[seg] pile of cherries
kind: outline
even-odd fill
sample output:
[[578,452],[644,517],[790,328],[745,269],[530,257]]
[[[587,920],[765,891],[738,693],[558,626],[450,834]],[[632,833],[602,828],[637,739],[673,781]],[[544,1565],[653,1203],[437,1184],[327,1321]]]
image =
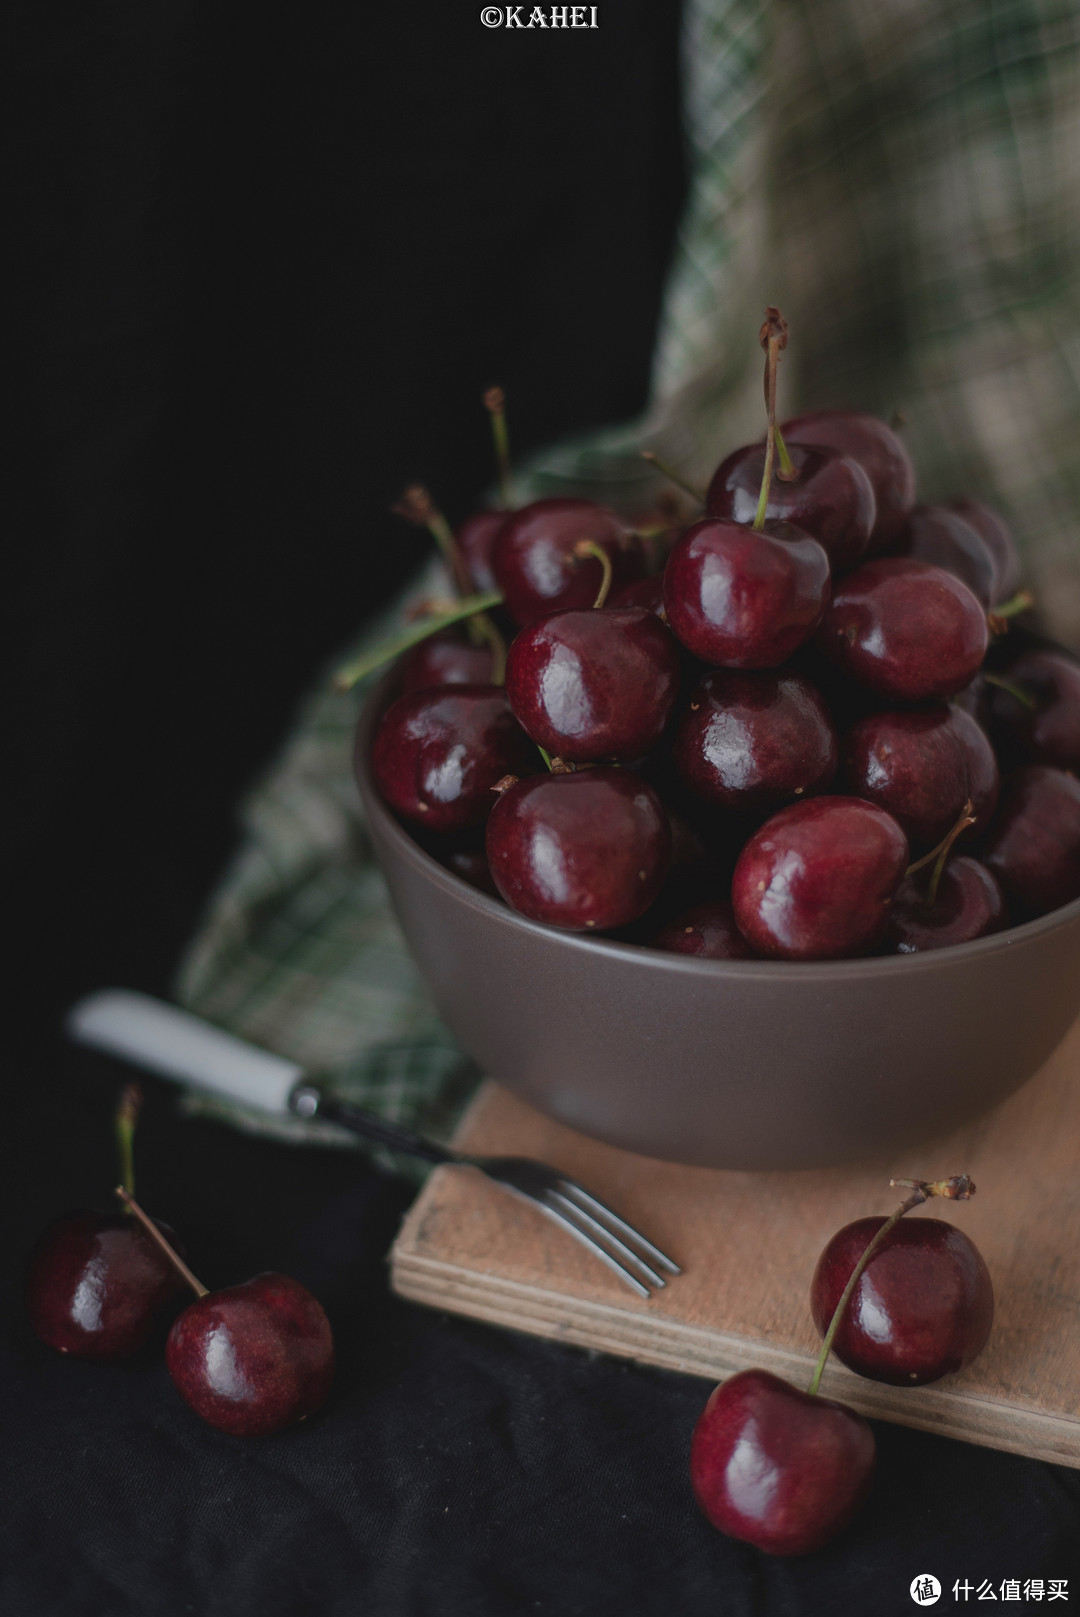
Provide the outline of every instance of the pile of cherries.
[[[447,558],[457,597],[408,633],[416,643],[400,661],[400,692],[377,728],[371,763],[383,796],[441,862],[537,922],[714,958],[817,959],[924,950],[967,941],[1048,912],[1080,896],[1080,663],[1007,623],[1033,603],[1020,586],[1017,551],[1003,520],[977,501],[916,505],[913,465],[896,431],[857,411],[818,411],[775,424],[776,370],[788,331],[774,309],[764,324],[768,434],[723,460],[704,494],[704,516],[683,528],[664,515],[652,532],[633,532],[609,509],[585,499],[549,497],[515,509],[505,473],[505,510],[476,512],[452,532],[420,491],[411,491],[407,513],[431,526]],[[501,395],[487,400],[501,424]]]
[[961,1230],[937,1218],[901,1222],[908,1211],[934,1197],[968,1201],[976,1188],[965,1174],[934,1182],[898,1180],[912,1192],[891,1216],[858,1219],[835,1234],[820,1255],[811,1284],[811,1312],[824,1344],[807,1392],[760,1368],[737,1373],[714,1389],[696,1425],[691,1445],[690,1474],[695,1496],[708,1521],[727,1534],[776,1555],[802,1555],[822,1547],[849,1524],[868,1495],[875,1467],[875,1441],[867,1421],[845,1404],[817,1395],[830,1350],[857,1375],[898,1386],[924,1386],[971,1363],[987,1343],[995,1311],[991,1277],[979,1250]]
[[126,1361],[144,1349],[188,1286],[197,1298],[175,1316],[164,1347],[168,1372],[184,1400],[207,1424],[237,1437],[265,1435],[302,1421],[326,1401],[334,1376],[334,1346],[330,1325],[320,1304],[300,1282],[282,1273],[265,1272],[239,1284],[211,1292],[190,1272],[171,1228],[148,1217],[133,1199],[132,1140],[140,1098],[138,1086],[128,1085],[116,1116],[124,1185],[117,1190],[121,1212],[80,1209],[60,1216],[43,1232],[29,1261],[25,1297],[29,1322],[41,1341],[62,1354],[99,1363]]

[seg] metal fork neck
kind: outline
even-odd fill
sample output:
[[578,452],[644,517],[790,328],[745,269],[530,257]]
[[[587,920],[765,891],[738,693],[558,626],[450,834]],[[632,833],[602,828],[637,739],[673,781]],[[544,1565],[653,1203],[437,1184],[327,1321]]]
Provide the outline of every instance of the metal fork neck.
[[422,1136],[402,1125],[382,1119],[367,1111],[326,1095],[313,1085],[301,1084],[294,1089],[289,1098],[290,1111],[305,1119],[317,1118],[337,1124],[353,1133],[407,1155],[438,1164],[461,1162],[462,1158],[452,1150]]

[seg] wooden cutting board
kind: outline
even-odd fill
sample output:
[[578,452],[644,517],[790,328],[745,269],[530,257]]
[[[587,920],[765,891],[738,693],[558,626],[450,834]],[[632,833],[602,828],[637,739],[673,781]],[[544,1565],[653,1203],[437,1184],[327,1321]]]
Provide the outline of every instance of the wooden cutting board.
[[441,1168],[432,1175],[404,1223],[392,1253],[393,1288],[413,1300],[508,1327],[716,1380],[755,1364],[806,1385],[820,1344],[809,1315],[808,1286],[819,1251],[835,1230],[856,1217],[891,1212],[903,1197],[888,1185],[892,1176],[931,1179],[966,1171],[977,1181],[977,1195],[969,1204],[934,1203],[907,1216],[944,1216],[970,1234],[988,1261],[998,1302],[988,1347],[968,1370],[923,1389],[894,1388],[857,1377],[831,1360],[822,1388],[868,1415],[1080,1468],[1080,1022],[1026,1088],[986,1117],[925,1147],[850,1168],[762,1174],[674,1166],[602,1145],[546,1118],[492,1082],[483,1087],[462,1123],[455,1143],[469,1152],[529,1155],[563,1169],[612,1205],[681,1264],[685,1272],[656,1297],[642,1301],[538,1211],[468,1169]]

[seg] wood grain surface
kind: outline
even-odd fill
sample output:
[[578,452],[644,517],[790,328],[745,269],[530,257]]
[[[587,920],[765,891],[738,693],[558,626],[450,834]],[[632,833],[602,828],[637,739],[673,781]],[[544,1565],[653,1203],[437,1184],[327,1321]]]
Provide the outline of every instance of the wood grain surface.
[[528,1155],[552,1164],[594,1190],[680,1263],[686,1272],[645,1302],[535,1209],[468,1168],[440,1168],[433,1174],[405,1221],[392,1252],[393,1286],[401,1295],[444,1310],[715,1380],[758,1364],[805,1386],[820,1344],[809,1315],[808,1288],[818,1253],[835,1230],[856,1217],[891,1212],[904,1195],[889,1187],[890,1177],[931,1179],[966,1171],[976,1179],[978,1193],[969,1204],[933,1203],[907,1216],[943,1216],[969,1233],[987,1260],[996,1290],[996,1317],[988,1347],[968,1370],[923,1389],[894,1388],[857,1377],[831,1360],[821,1388],[869,1415],[1080,1468],[1080,1022],[1039,1074],[1008,1102],[965,1128],[914,1151],[849,1168],[764,1174],[706,1170],[660,1162],[597,1143],[539,1114],[493,1083],[484,1086],[462,1124],[456,1143],[468,1152]]

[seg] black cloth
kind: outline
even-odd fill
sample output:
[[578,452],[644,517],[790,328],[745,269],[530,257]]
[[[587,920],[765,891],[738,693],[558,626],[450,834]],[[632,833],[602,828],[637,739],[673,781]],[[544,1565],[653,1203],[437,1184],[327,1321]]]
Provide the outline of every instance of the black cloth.
[[602,5],[602,29],[585,35],[486,33],[471,0],[372,8],[338,1],[299,9],[112,0],[44,7],[23,2],[5,9],[5,220],[18,254],[5,314],[11,474],[5,518],[15,585],[5,643],[18,689],[6,745],[8,995],[3,1085],[0,1394],[0,1609],[6,1617],[299,1617],[724,1613],[901,1613],[916,1573],[971,1580],[1077,1576],[1080,1474],[881,1426],[879,1480],[867,1511],[843,1541],[802,1564],[777,1563],[721,1538],[699,1518],[687,1488],[687,1447],[707,1386],[426,1312],[389,1295],[383,1258],[409,1193],[356,1157],[278,1147],[178,1116],[164,1087],[151,1083],[137,1152],[140,1194],[181,1232],[195,1270],[212,1286],[278,1266],[306,1281],[326,1303],[340,1345],[337,1387],[326,1409],[297,1430],[248,1444],[213,1433],[182,1406],[156,1348],[130,1367],[93,1368],[53,1356],[30,1336],[19,1299],[25,1255],[48,1220],[71,1205],[107,1205],[115,1176],[109,1125],[121,1069],[62,1043],[59,1013],[84,988],[119,982],[161,993],[233,839],[236,796],[277,744],[312,674],[414,565],[424,543],[385,511],[404,479],[423,476],[455,518],[469,507],[491,472],[479,388],[496,379],[508,386],[518,449],[631,414],[643,404],[664,268],[684,188],[677,118],[677,5],[639,0]]

